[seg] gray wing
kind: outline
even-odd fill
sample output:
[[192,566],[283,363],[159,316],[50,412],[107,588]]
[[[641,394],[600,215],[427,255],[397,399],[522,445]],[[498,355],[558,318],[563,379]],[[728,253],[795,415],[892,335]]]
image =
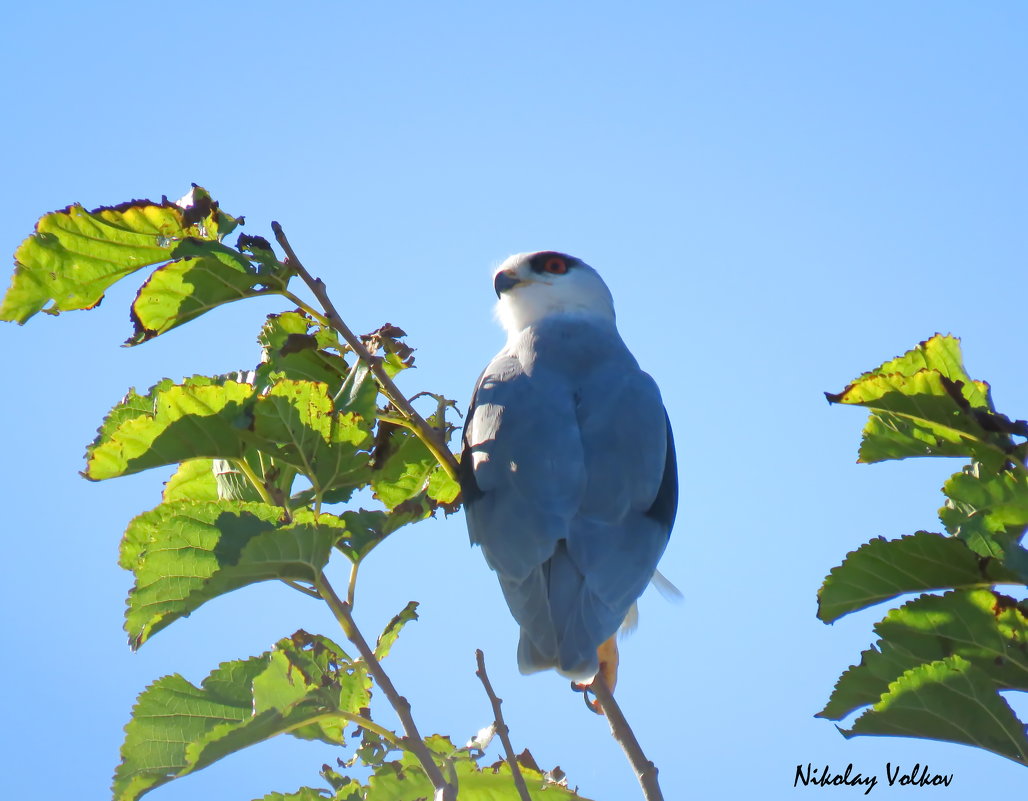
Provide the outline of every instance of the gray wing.
[[585,371],[570,371],[535,362],[530,376],[515,355],[497,357],[480,379],[469,415],[462,466],[466,513],[472,541],[480,544],[491,567],[497,572],[507,601],[522,630],[518,661],[523,673],[553,667],[574,678],[589,678],[596,670],[596,647],[613,634],[651,577],[669,536],[677,500],[674,448],[669,424],[655,384],[622,346],[602,353]]

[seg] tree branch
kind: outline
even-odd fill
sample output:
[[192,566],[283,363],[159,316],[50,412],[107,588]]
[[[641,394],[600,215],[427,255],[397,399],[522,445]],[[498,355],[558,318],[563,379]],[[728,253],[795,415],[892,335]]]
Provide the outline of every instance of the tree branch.
[[280,224],[273,221],[271,226],[277,240],[287,256],[289,266],[310,289],[325,311],[325,316],[331,327],[340,334],[359,359],[367,364],[382,388],[384,393],[401,414],[412,423],[418,436],[452,478],[457,479],[458,463],[438,433],[411,405],[382,367],[381,362],[370,354],[359,338],[355,336],[344,322],[328,296],[324,283],[320,278],[314,278],[297,258]]
[[522,801],[532,801],[517,761],[516,755],[509,737],[509,730],[503,718],[501,710],[502,699],[497,697],[487,676],[483,651],[476,648],[477,669],[476,674],[481,681],[490,700],[493,709],[495,729],[500,738],[505,751],[507,761],[511,768],[515,785]]
[[352,617],[350,604],[341,600],[323,573],[318,575],[315,586],[335,615],[349,641],[355,645],[368,667],[369,672],[396,712],[404,731],[403,746],[417,758],[435,790],[434,801],[457,801],[457,785],[446,780],[427,745],[418,730],[412,716],[410,702],[398,693]]
[[588,687],[595,695],[609,723],[612,735],[622,748],[638,779],[646,801],[664,801],[657,779],[658,770],[652,761],[647,759],[631,728],[614,698],[600,671]]

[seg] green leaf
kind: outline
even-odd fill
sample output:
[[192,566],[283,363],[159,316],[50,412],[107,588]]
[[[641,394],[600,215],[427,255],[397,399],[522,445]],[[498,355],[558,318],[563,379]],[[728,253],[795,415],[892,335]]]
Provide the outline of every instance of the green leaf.
[[313,583],[327,562],[333,545],[345,532],[342,519],[325,513],[316,519],[310,510],[298,510],[290,523],[281,523],[282,508],[256,503],[178,501],[161,505],[131,521],[122,542],[120,564],[135,574],[135,583],[129,594],[125,628],[135,649],[158,631],[217,596],[259,581],[283,579]]
[[461,489],[459,483],[449,475],[442,466],[437,466],[430,475],[427,488],[428,495],[435,501],[445,506],[454,502],[460,494]]
[[237,750],[286,732],[338,743],[341,730],[370,700],[370,682],[362,664],[352,662],[343,650],[326,638],[300,632],[277,643],[273,651],[245,660],[221,664],[197,688],[178,674],[162,678],[141,693],[128,726],[113,786],[115,801],[133,801],[157,786],[201,768]]
[[[334,685],[330,696],[331,708],[357,714],[369,706],[371,682],[363,662],[354,662],[340,646],[326,637],[308,634],[300,629],[291,639],[292,648],[279,647],[269,655],[269,668],[253,680],[253,707],[256,714],[296,707],[312,700],[312,691]],[[330,715],[288,730],[290,734],[301,739],[318,740],[331,744],[345,745],[344,729],[352,722],[350,718]],[[314,700],[324,702],[324,698],[314,695]]]
[[267,794],[256,801],[332,801],[336,796],[325,794],[324,791],[309,787],[303,787],[294,792],[286,794],[275,792]]
[[[375,470],[371,484],[376,495],[390,510],[416,499],[431,500],[430,509],[439,506],[446,507],[454,502],[460,491],[459,485],[445,473],[443,468],[417,435],[407,428],[386,422],[380,422],[371,459]],[[456,405],[442,396],[432,395],[437,403],[436,409],[425,421],[437,431],[444,432],[444,440],[448,440],[453,428],[445,419],[446,409]]]
[[[347,535],[335,546],[340,550],[352,561],[356,562],[361,560],[378,544],[386,537],[402,525],[413,521],[415,517],[392,514],[377,510],[346,510],[340,515],[346,521]],[[423,519],[424,515],[420,515],[415,519]]]
[[1019,543],[1011,543],[1007,548],[1005,553],[1003,562],[1005,567],[1018,577],[1019,581],[1024,584],[1028,584],[1028,549],[1026,549]]
[[130,311],[135,333],[124,344],[135,345],[147,341],[226,303],[266,293],[271,286],[285,285],[259,273],[249,261],[236,251],[220,243],[189,238],[179,243],[171,253],[175,260],[155,270],[139,291]]
[[372,458],[375,466],[372,483],[375,495],[387,508],[391,509],[408,500],[426,489],[430,475],[438,463],[433,455],[415,434],[403,427],[381,422]]
[[858,708],[878,703],[890,683],[912,666],[910,661],[889,648],[884,648],[881,652],[874,646],[862,652],[859,664],[850,666],[839,678],[826,705],[815,717],[833,720],[840,720]]
[[873,374],[860,379],[837,395],[826,394],[830,402],[864,406],[872,411],[863,432],[858,460],[865,463],[920,456],[971,456],[990,463],[1001,463],[1012,446],[1009,436],[985,430],[966,397],[964,385],[932,370],[924,370],[908,376],[897,373],[887,375]]
[[859,707],[869,703],[876,703],[891,683],[906,671],[920,664],[931,662],[956,654],[972,663],[994,683],[993,689],[1028,689],[1028,652],[1024,649],[1028,638],[1028,619],[1021,608],[1010,597],[985,589],[948,592],[943,596],[925,595],[891,611],[874,629],[880,638],[876,647],[863,652],[860,665],[849,668],[840,678],[829,702],[819,716],[838,720]]
[[307,476],[318,494],[342,487],[355,488],[366,483],[368,454],[365,449],[371,442],[371,423],[353,412],[339,412],[334,409],[325,384],[282,379],[257,400],[253,413],[253,431],[259,438],[279,444],[272,452],[275,457]]
[[219,498],[217,482],[213,469],[213,463],[211,459],[195,459],[181,463],[176,471],[165,485],[162,497],[163,504],[181,500],[202,501],[217,501]]
[[981,587],[996,583],[1017,581],[1017,576],[994,560],[980,558],[959,539],[923,531],[895,540],[874,538],[848,554],[843,563],[831,571],[818,593],[818,617],[828,624],[844,615],[906,593],[937,589]]
[[97,442],[109,439],[115,430],[132,419],[148,415],[153,416],[156,406],[156,398],[161,392],[175,385],[171,379],[165,378],[149,389],[145,395],[139,395],[134,388],[130,388],[127,394],[108,414],[98,430]]
[[[426,743],[441,759],[452,764],[452,775],[449,769],[443,769],[444,776],[454,775],[458,781],[460,801],[519,801],[520,797],[514,783],[510,767],[505,761],[483,768],[464,749],[457,749],[444,737],[436,735],[426,738]],[[433,788],[417,759],[411,753],[405,752],[399,760],[388,762],[376,770],[370,779],[362,797],[366,801],[418,801],[434,797]],[[562,799],[588,800],[569,789],[566,784],[553,781],[536,768],[527,752],[519,757],[519,766],[530,796],[535,801],[558,801]]]
[[984,672],[959,655],[953,655],[936,661],[911,668],[889,685],[888,691],[876,705],[858,718],[851,729],[842,731],[845,736],[864,735],[911,736],[973,745],[996,753],[1023,764],[1028,764],[1028,745],[1023,724],[1017,718],[1005,700],[996,693],[992,681]]
[[252,458],[248,455],[236,460],[230,460],[218,459],[212,460],[212,472],[215,478],[216,492],[215,500],[246,501],[261,502],[263,498],[260,492],[241,469],[243,461],[260,463],[259,458]]
[[936,334],[901,356],[884,363],[878,368],[862,376],[899,374],[910,377],[923,370],[932,370],[955,382],[961,382],[961,392],[972,407],[983,409],[991,409],[988,384],[971,380],[963,365],[959,338],[947,335]]
[[[327,384],[329,397],[335,397],[351,370],[341,355],[328,349],[338,349],[339,345],[333,333],[327,332],[301,311],[269,315],[257,339],[264,351],[264,362],[258,370],[258,384],[262,389],[283,378],[294,380],[322,382]],[[359,411],[370,419],[374,417],[374,394],[371,407],[367,410],[352,408],[348,411]]]
[[993,410],[988,384],[970,379],[963,366],[958,339],[937,334],[906,353],[863,375],[838,394],[825,393],[830,402],[863,405],[872,411],[863,433],[859,461],[868,462],[916,456],[973,456],[994,466],[1003,464],[1013,447],[1010,433],[1028,434],[1028,424],[1013,422]]
[[358,361],[348,373],[344,382],[338,393],[336,404],[340,409],[357,414],[366,420],[373,422],[376,418],[376,406],[378,394],[378,386],[369,367],[362,361]]
[[245,433],[250,421],[249,408],[254,389],[251,384],[196,376],[178,385],[158,385],[151,413],[138,413],[114,427],[105,423],[98,438],[87,450],[86,478],[100,480],[133,473],[150,468],[198,458],[236,458],[242,456],[246,447]]
[[220,212],[204,190],[195,186],[193,191],[177,203],[137,200],[111,207],[102,207],[89,211],[77,204],[43,216],[36,224],[35,232],[25,240],[15,253],[15,271],[12,283],[0,306],[0,319],[23,323],[41,310],[53,313],[70,310],[92,308],[100,302],[107,288],[120,279],[144,267],[169,260],[176,243],[189,235],[212,240],[236,224],[236,220]]
[[152,684],[139,696],[130,721],[125,727],[126,737],[121,750],[122,761],[117,767],[112,788],[116,801],[135,799],[151,789],[193,769],[186,758],[186,746],[218,726],[227,723],[240,724],[252,716],[252,710],[246,707],[249,684],[266,666],[266,661],[259,656],[247,660],[221,664],[197,689],[178,673],[163,677]]
[[418,618],[416,610],[418,606],[418,602],[410,601],[398,614],[393,617],[379,637],[374,652],[377,659],[382,660],[387,656],[405,624]]
[[1028,478],[1023,471],[1007,470],[995,472],[989,470],[979,463],[973,463],[949,479],[942,489],[948,501],[939,511],[939,515],[948,530],[966,542],[976,553],[1001,559],[1010,543],[1020,540],[1028,523]]

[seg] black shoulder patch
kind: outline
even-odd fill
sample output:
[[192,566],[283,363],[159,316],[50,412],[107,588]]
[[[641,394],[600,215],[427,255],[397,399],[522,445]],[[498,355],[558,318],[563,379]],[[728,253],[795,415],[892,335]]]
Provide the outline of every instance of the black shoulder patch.
[[665,416],[667,427],[667,444],[665,466],[662,481],[652,504],[645,514],[649,517],[663,524],[670,533],[676,517],[678,501],[678,487],[676,454],[673,434],[669,418],[665,409]]
[[472,448],[465,438],[458,469],[458,480],[461,488],[463,505],[468,505],[480,498],[483,494],[476,481],[472,464]]
[[472,503],[484,494],[481,490],[476,481],[472,464],[472,448],[467,437],[467,428],[474,416],[479,391],[486,371],[484,371],[478,376],[465,419],[465,429],[462,435],[462,441],[463,445],[458,470],[457,478],[461,487],[462,501],[464,505]]

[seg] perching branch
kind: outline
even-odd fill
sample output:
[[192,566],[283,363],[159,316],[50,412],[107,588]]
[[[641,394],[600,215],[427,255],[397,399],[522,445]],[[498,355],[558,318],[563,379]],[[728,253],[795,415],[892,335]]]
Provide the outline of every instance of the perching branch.
[[408,700],[399,694],[352,617],[350,604],[341,600],[323,574],[319,574],[315,584],[318,591],[332,610],[349,641],[355,645],[368,667],[369,672],[396,712],[404,731],[403,746],[417,758],[435,790],[434,801],[457,801],[457,785],[446,780],[427,745],[418,730],[411,713],[411,706]]
[[502,716],[501,707],[502,700],[495,693],[487,676],[483,651],[476,648],[477,669],[476,674],[481,681],[490,700],[493,709],[495,729],[501,740],[506,756],[507,761],[511,768],[514,782],[522,801],[531,801],[531,799],[517,760],[516,755],[509,737],[509,730]]
[[648,760],[603,677],[599,671],[589,687],[590,691],[594,693],[609,723],[612,736],[620,744],[637,776],[646,801],[664,801],[657,779],[658,770],[652,761]]
[[378,381],[385,394],[400,413],[411,422],[417,435],[453,479],[457,479],[458,463],[443,441],[437,430],[430,425],[412,406],[385,371],[380,361],[372,356],[359,338],[355,336],[344,322],[328,296],[324,283],[320,278],[314,278],[297,258],[280,224],[274,221],[270,224],[277,240],[287,256],[289,266],[310,289],[324,309],[326,318],[333,329],[339,333],[354,352],[370,369]]

